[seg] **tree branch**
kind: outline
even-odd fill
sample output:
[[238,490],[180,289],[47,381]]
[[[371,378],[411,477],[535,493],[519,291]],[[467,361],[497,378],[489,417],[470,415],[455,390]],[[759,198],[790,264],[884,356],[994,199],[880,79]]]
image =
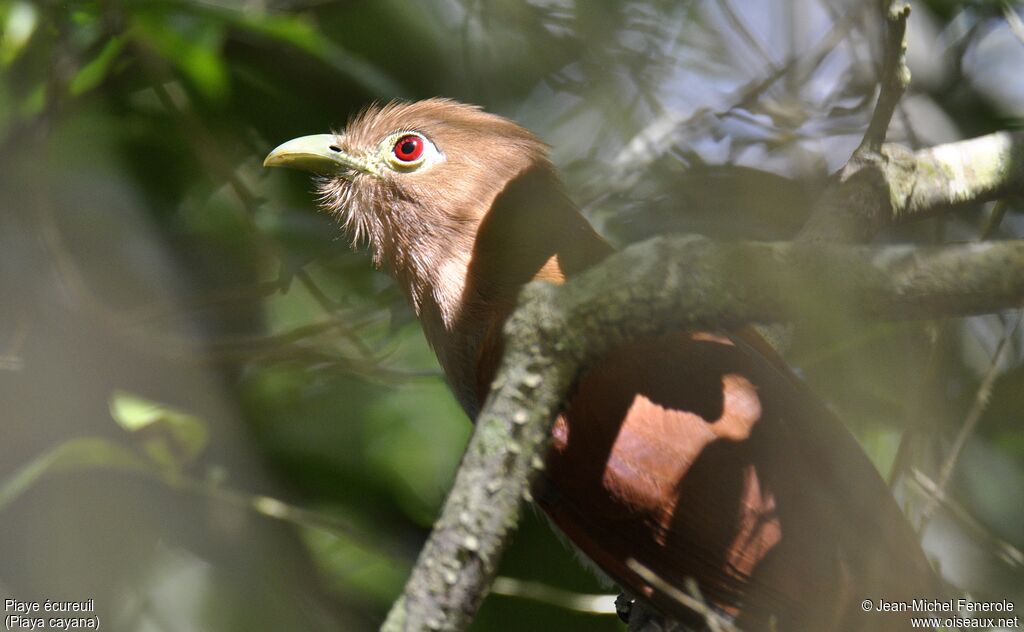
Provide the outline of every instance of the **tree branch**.
[[965,203],[977,203],[997,198],[1011,190],[1024,191],[1024,134],[1002,132],[966,141],[937,146],[913,154],[904,148],[884,143],[893,114],[910,82],[910,71],[906,62],[906,29],[911,7],[893,0],[881,0],[884,17],[884,57],[879,79],[879,96],[863,139],[798,235],[797,240],[848,243],[864,243],[888,225],[918,218]]
[[893,114],[910,82],[910,71],[906,62],[906,27],[910,12],[910,6],[887,0],[881,2],[885,17],[885,36],[883,66],[879,80],[879,96],[861,146],[855,152],[855,156],[867,153],[877,154],[882,148]]
[[838,175],[836,182],[827,190],[814,213],[801,231],[798,240],[848,243],[867,241],[888,225],[920,219],[959,206],[990,201],[1007,195],[1024,193],[1024,132],[1000,132],[977,138],[936,146],[913,153],[898,145],[885,145],[879,153],[856,154]]
[[505,325],[507,348],[444,510],[421,554],[401,598],[393,605],[383,631],[465,630],[482,601],[542,462],[551,426],[575,377],[589,362],[630,339],[675,330],[697,328],[727,329],[748,323],[801,320],[826,306],[832,312],[877,319],[923,318],[973,314],[1020,305],[1024,299],[1024,241],[939,248],[821,246],[815,242],[865,242],[889,224],[916,219],[960,204],[981,202],[1024,190],[1024,133],[1000,133],[916,152],[884,144],[890,121],[910,79],[905,57],[908,6],[881,0],[886,19],[886,42],[878,101],[862,143],[824,195],[794,244],[716,244],[702,238],[660,238],[629,248],[563,286],[532,284],[521,293],[520,305]]
[[394,606],[382,630],[463,630],[468,625],[496,572],[497,563],[518,520],[523,499],[529,497],[529,485],[544,464],[538,456],[546,447],[551,425],[574,378],[591,361],[630,339],[683,329],[700,328],[727,329],[747,323],[804,319],[809,304],[829,305],[831,310],[877,319],[901,319],[966,315],[1017,306],[1024,302],[1024,241],[927,248],[906,246],[866,247],[779,243],[716,243],[701,237],[657,238],[625,249],[561,287],[533,282],[523,290],[519,306],[504,327],[507,349],[441,517],[423,550],[401,599]]

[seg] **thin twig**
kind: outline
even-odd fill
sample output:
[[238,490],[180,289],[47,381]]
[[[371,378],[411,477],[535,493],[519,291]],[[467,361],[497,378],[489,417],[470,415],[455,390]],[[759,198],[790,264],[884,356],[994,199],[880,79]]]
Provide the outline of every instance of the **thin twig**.
[[500,576],[496,578],[491,588],[491,593],[508,597],[527,599],[577,612],[596,615],[616,615],[615,601],[616,595],[598,594],[585,594],[573,592],[542,583]]
[[[197,117],[187,108],[180,107],[164,85],[167,79],[167,72],[162,63],[143,46],[136,44],[135,49],[148,72],[152,75],[151,86],[164,108],[180,120],[197,155],[222,180],[227,183],[238,199],[244,210],[241,218],[264,251],[278,260],[283,268],[287,265],[287,259],[278,243],[263,234],[256,222],[260,203],[259,198],[242,180],[221,151],[219,145]],[[308,273],[300,268],[293,273],[325,312],[333,316],[338,308],[334,302],[330,301]],[[339,333],[365,358],[371,357],[372,352],[356,333],[339,321]]]
[[[664,580],[655,573],[634,559],[627,559],[626,566],[648,584],[662,593],[681,604],[703,618],[709,629],[713,632],[740,632],[739,628],[712,608],[698,593],[691,595]],[[692,583],[689,587],[691,591],[697,592],[696,584]]]
[[949,497],[945,490],[939,489],[937,483],[915,468],[911,472],[910,481],[915,484],[910,488],[930,501],[934,501],[945,507],[949,515],[979,538],[988,541],[996,558],[1000,560],[1011,568],[1019,569],[1024,567],[1024,551],[1013,544],[1002,539],[995,535],[984,525],[961,505]]
[[910,82],[910,72],[906,62],[906,27],[910,12],[910,6],[887,0],[882,4],[885,15],[885,48],[878,100],[860,147],[855,152],[855,157],[868,152],[876,155],[882,148],[890,122],[897,106]]
[[1003,353],[1021,323],[1022,313],[1018,312],[1013,325],[1005,330],[992,356],[989,367],[975,395],[971,408],[966,416],[945,460],[942,465],[936,485],[936,492],[922,510],[920,523],[922,530],[927,525],[938,504],[938,496],[944,495],[958,461],[960,454],[968,439],[975,429],[988,404],[993,386],[998,375]]
[[1009,206],[1006,200],[998,200],[994,205],[979,238],[979,241],[986,241],[992,238],[999,229],[1004,218],[1007,213]]
[[1008,2],[1003,2],[1002,7],[1002,12],[1011,31],[1023,45],[1024,43],[1024,22],[1018,14],[1013,6]]
[[[945,321],[937,325],[937,331],[933,337],[928,361],[920,383],[920,387],[907,425],[900,440],[890,470],[888,481],[890,488],[894,489],[904,473],[909,469],[912,455],[912,443],[920,433],[926,431],[925,419],[923,415],[927,396],[927,386],[935,379],[945,343],[951,328],[949,323]],[[997,231],[1009,207],[1004,200],[998,200],[994,205],[990,215],[976,241],[981,242],[988,241]]]
[[743,20],[737,13],[729,0],[719,0],[718,4],[726,18],[733,28],[747,44],[766,64],[772,75],[779,69],[771,56],[761,43],[747,27],[746,23]]
[[767,76],[754,80],[738,90],[728,108],[716,111],[700,110],[692,114],[684,115],[674,111],[668,111],[656,117],[625,144],[623,149],[611,160],[610,168],[615,172],[615,177],[602,178],[596,191],[589,193],[580,206],[584,209],[591,208],[607,195],[630,189],[651,164],[659,160],[671,145],[673,138],[681,128],[691,131],[696,127],[706,127],[709,120],[733,117],[755,126],[765,126],[760,118],[750,116],[745,111],[753,110],[756,103],[777,81],[789,74],[799,71],[801,76],[794,82],[802,83],[827,57],[835,47],[849,32],[862,9],[856,8],[844,14],[820,40],[806,53],[789,59],[780,67],[773,66]]

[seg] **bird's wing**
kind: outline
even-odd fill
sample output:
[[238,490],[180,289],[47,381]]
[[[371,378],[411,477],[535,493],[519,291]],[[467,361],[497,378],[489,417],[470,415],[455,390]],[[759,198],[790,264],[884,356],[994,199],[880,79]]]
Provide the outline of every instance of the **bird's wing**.
[[792,626],[779,629],[803,629],[812,622],[820,629],[841,628],[850,603],[873,597],[920,596],[930,572],[915,537],[876,471],[838,420],[789,372],[782,361],[759,346],[766,344],[746,333],[730,338],[686,331],[632,342],[611,353],[584,374],[557,426],[540,502],[563,531],[606,572],[629,589],[672,611],[679,606],[651,589],[625,566],[631,557],[677,587],[694,577],[707,599],[743,620],[761,623],[774,614]]

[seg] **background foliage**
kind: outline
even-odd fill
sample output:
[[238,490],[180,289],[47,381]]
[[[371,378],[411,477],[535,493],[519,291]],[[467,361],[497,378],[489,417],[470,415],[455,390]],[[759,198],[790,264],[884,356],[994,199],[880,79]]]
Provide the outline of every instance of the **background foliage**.
[[[819,0],[476,1],[162,0],[56,2],[0,0],[0,595],[22,599],[94,599],[106,630],[374,629],[399,590],[442,499],[469,431],[399,290],[314,207],[305,175],[263,172],[261,158],[282,140],[339,127],[368,101],[445,95],[512,116],[551,142],[572,194],[603,233],[619,244],[666,232],[698,232],[718,238],[785,239],[800,225],[825,178],[851,154],[870,116],[880,45],[872,3]],[[862,324],[825,310],[796,331],[787,358],[851,426],[884,475],[900,469],[896,487],[947,579],[976,596],[1024,601],[1024,347],[1016,313],[941,323]],[[1024,8],[1002,2],[914,3],[909,52],[914,79],[889,138],[919,147],[1019,125],[1024,111]],[[504,565],[500,593],[487,601],[474,629],[622,629],[615,617],[575,612],[580,594],[609,592],[584,572],[541,520],[531,513]],[[922,243],[1022,236],[1018,205],[976,208],[890,232],[883,239]],[[949,463],[948,500],[935,504],[922,490],[941,482]],[[972,420],[978,425],[958,452],[956,437]],[[912,430],[898,459],[901,432]]]

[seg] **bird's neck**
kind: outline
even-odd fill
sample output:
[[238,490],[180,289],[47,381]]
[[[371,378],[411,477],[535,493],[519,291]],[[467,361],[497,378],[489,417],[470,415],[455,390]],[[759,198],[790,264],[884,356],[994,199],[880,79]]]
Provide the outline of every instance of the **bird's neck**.
[[612,251],[611,246],[597,234],[564,193],[557,176],[549,165],[539,165],[529,169],[511,181],[491,200],[485,200],[488,210],[466,239],[458,238],[439,245],[431,266],[405,278],[396,269],[396,275],[407,290],[417,310],[426,335],[463,407],[474,416],[495,369],[502,350],[501,327],[513,308],[520,289],[534,279],[559,283],[599,261]]

